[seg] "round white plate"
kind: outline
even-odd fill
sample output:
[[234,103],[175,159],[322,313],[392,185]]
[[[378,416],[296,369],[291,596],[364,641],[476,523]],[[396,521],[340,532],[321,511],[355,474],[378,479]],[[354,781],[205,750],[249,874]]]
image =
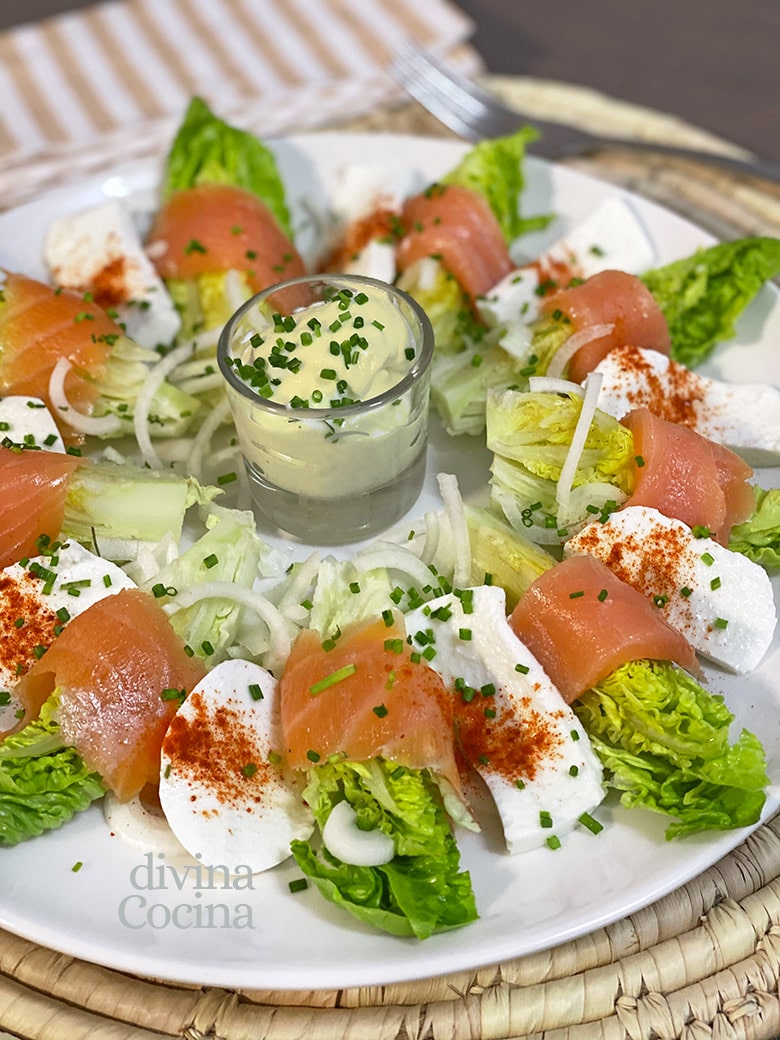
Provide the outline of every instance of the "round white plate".
[[[323,900],[314,888],[292,895],[287,885],[301,873],[289,862],[267,873],[231,882],[221,870],[186,871],[157,856],[134,851],[109,833],[99,804],[59,830],[2,852],[3,882],[0,891],[0,926],[38,943],[99,964],[172,981],[250,988],[305,989],[381,984],[462,970],[547,948],[606,925],[650,903],[701,872],[742,841],[748,831],[709,834],[671,843],[664,840],[665,819],[643,811],[626,811],[609,801],[597,811],[606,828],[597,838],[584,831],[571,835],[557,852],[545,848],[510,858],[502,849],[500,827],[488,812],[482,835],[458,834],[464,864],[471,872],[481,919],[468,927],[421,942],[401,940],[373,932]],[[460,143],[398,136],[316,134],[274,143],[304,249],[312,245],[311,215],[322,212],[344,164],[354,162],[399,170],[415,165],[431,180],[453,167],[465,149]],[[628,199],[655,242],[659,264],[681,257],[712,241],[707,234],[661,207],[575,172],[528,159],[524,214],[555,212],[557,219],[545,232],[521,243],[529,257],[615,194]],[[113,196],[129,196],[141,211],[152,206],[160,166],[152,161],[134,164],[77,185],[64,187],[0,217],[0,266],[45,278],[41,246],[50,219]],[[774,287],[766,286],[740,322],[737,337],[719,348],[704,371],[738,381],[780,382],[780,300]],[[709,668],[709,687],[724,694],[738,723],[755,731],[765,744],[771,778],[780,777],[780,654],[777,641],[757,671],[739,680]],[[434,430],[426,488],[411,516],[420,516],[436,502],[435,473],[457,472],[465,497],[478,497],[487,480],[487,452],[472,438],[449,439]],[[779,470],[758,472],[759,484],[778,486]],[[767,803],[765,819],[778,807],[774,799]]]

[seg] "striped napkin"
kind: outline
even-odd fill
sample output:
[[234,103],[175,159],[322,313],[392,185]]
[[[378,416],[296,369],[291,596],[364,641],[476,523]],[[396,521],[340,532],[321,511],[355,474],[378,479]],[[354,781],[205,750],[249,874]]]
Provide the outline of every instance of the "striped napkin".
[[396,47],[408,37],[452,58],[469,73],[480,70],[479,56],[466,44],[474,23],[446,0],[249,0],[112,0],[0,33],[0,209],[13,205],[51,183],[166,148],[192,94],[200,94],[222,117],[263,135],[310,129],[364,115],[380,107],[399,103],[403,97],[384,70]]

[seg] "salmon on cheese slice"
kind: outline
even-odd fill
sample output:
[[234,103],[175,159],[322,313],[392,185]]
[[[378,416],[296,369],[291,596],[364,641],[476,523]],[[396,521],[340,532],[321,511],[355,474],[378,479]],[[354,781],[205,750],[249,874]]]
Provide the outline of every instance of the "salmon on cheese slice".
[[455,754],[452,696],[439,676],[422,661],[413,659],[403,622],[397,617],[389,628],[383,619],[347,629],[330,649],[324,649],[321,636],[313,630],[304,630],[296,640],[280,681],[282,725],[288,766],[294,769],[308,769],[332,755],[342,754],[350,761],[365,761],[381,757],[412,769],[426,769],[447,779],[456,792],[460,792],[460,780]]
[[612,326],[611,330],[586,342],[574,353],[569,362],[567,376],[573,382],[581,382],[612,349],[629,344],[670,354],[671,340],[666,319],[651,293],[637,277],[622,271],[607,270],[594,275],[579,285],[563,289],[545,297],[541,310],[543,314],[569,323],[573,334],[582,332],[594,326]]
[[198,683],[207,670],[200,659],[188,656],[164,612],[151,595],[138,589],[126,589],[99,601],[66,623],[62,632],[12,689],[25,708],[25,722],[35,719],[47,698],[57,689],[59,698],[58,718],[65,741],[76,748],[89,767],[100,774],[107,787],[121,800],[129,800],[147,784],[158,784],[161,749],[166,730],[184,696]]
[[99,393],[93,378],[102,374],[112,344],[124,334],[122,329],[108,314],[82,294],[54,288],[24,275],[0,271],[0,396],[31,395],[48,401],[49,380],[58,361],[65,357],[74,367],[67,373],[64,386],[68,400],[78,407],[92,403]]
[[697,675],[699,668],[695,654],[685,637],[669,625],[651,600],[615,576],[603,562],[590,556],[573,556],[558,564],[537,578],[517,604],[510,618],[511,628],[541,664],[566,701],[570,703],[621,665],[634,660],[671,660]]
[[723,544],[727,544],[732,527],[745,521],[755,509],[755,492],[748,481],[753,471],[747,463],[728,449],[702,436],[688,427],[661,419],[646,408],[632,410],[621,422],[632,432],[635,452],[634,491],[623,506],[649,506],[667,516],[684,521],[690,528],[703,527]]
[[501,228],[488,202],[479,194],[464,186],[436,184],[406,202],[401,217],[404,233],[399,243],[397,255],[398,270],[403,271],[416,261],[428,257],[436,257],[472,299],[485,293],[514,268]]
[[0,568],[37,554],[41,536],[53,541],[59,534],[62,526],[70,477],[86,460],[65,453],[41,450],[18,450],[0,446],[0,501],[4,502],[0,516]]
[[304,264],[294,245],[280,227],[270,209],[249,190],[226,184],[203,184],[173,193],[155,216],[146,244],[146,251],[163,279],[190,279],[202,274],[232,270],[246,272],[251,288],[256,292],[305,273]]

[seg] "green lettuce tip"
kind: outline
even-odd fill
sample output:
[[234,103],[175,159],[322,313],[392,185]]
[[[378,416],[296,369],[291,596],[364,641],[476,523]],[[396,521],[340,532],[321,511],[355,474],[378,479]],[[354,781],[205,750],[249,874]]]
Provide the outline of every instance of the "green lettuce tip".
[[266,145],[251,133],[232,126],[214,114],[204,100],[194,96],[190,102],[167,157],[162,188],[163,198],[167,199],[173,192],[208,183],[227,184],[246,189],[259,197],[269,208],[288,237],[292,237],[290,215],[286,203],[285,190],[274,155]]
[[606,770],[609,786],[620,792],[621,803],[628,807],[638,806],[676,818],[666,829],[667,840],[708,830],[726,830],[752,825],[760,819],[768,779],[763,748],[756,737],[744,729],[733,743],[728,736],[733,717],[721,696],[710,693],[685,672],[668,662],[635,661],[620,667],[577,700],[573,706]]
[[780,239],[769,237],[748,237],[699,250],[691,256],[646,273],[641,279],[657,301],[667,320],[671,338],[671,357],[691,368],[699,364],[707,358],[717,344],[733,336],[737,319],[766,281],[780,275]]
[[547,215],[528,218],[521,215],[520,202],[525,182],[523,167],[527,144],[536,139],[539,133],[532,127],[524,127],[513,134],[481,142],[471,149],[456,167],[443,177],[441,183],[458,185],[475,191],[486,199],[497,219],[508,244],[523,234],[546,227],[552,218]]
[[89,769],[75,749],[64,745],[56,718],[57,699],[56,690],[43,706],[38,718],[0,743],[0,847],[10,847],[63,825],[105,793],[100,777]]
[[478,917],[469,874],[459,870],[460,855],[435,781],[424,771],[411,769],[378,758],[369,762],[329,762],[312,769],[304,797],[312,809],[321,830],[334,805],[345,798],[357,813],[358,827],[367,830],[378,828],[393,838],[396,855],[389,863],[371,868],[344,864],[324,848],[315,848],[311,841],[296,841],[290,846],[297,864],[325,898],[368,925],[397,936],[424,939],[433,934],[465,925]]

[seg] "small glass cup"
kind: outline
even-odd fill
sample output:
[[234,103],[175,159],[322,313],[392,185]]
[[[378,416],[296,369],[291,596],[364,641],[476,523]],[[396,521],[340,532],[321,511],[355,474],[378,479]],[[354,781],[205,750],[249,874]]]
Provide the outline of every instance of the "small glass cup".
[[[271,287],[250,299],[230,319],[221,333],[217,352],[256,510],[288,535],[312,544],[333,545],[358,541],[385,529],[404,515],[417,500],[425,475],[433,332],[425,312],[410,296],[389,284],[358,276],[328,274],[300,277]],[[306,392],[290,396],[291,369],[306,384]],[[331,313],[335,305],[338,317],[326,326],[318,318]],[[354,383],[363,384],[364,393],[354,392]]]

